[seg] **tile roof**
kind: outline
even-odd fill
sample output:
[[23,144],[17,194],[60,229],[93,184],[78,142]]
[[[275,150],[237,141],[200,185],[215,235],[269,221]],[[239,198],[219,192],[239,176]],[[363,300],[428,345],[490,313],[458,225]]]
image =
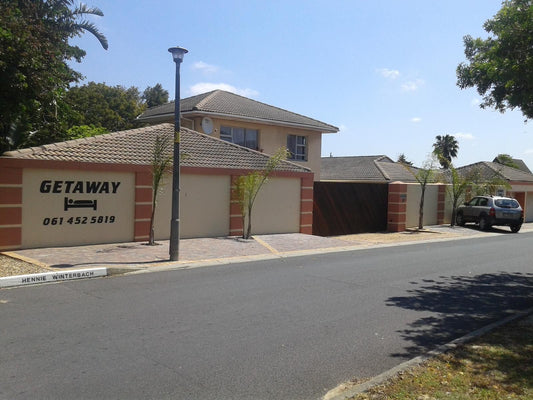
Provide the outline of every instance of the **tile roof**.
[[376,155],[372,156],[359,156],[337,157],[323,157],[321,160],[321,180],[325,181],[329,180],[336,181],[387,182],[396,181],[411,182],[416,181],[413,174],[407,168],[384,155]]
[[[513,158],[512,160],[516,167],[521,170],[528,173],[531,173],[531,171],[527,166],[523,160],[519,159],[515,159]],[[499,158],[500,157],[495,157],[495,158],[493,161],[493,162],[501,164],[503,164]]]
[[533,175],[522,170],[510,167],[494,162],[483,161],[457,168],[458,173],[465,174],[475,172],[479,173],[483,179],[489,180],[499,175],[505,179],[512,182],[533,182]]
[[[285,125],[315,130],[325,133],[329,133],[338,132],[338,128],[332,125],[292,112],[247,98],[233,93],[221,90],[216,90],[209,92],[179,100],[183,118],[189,115],[198,114],[229,117],[237,119],[251,120],[263,123]],[[172,102],[159,106],[150,108],[140,115],[137,119],[142,122],[161,120],[174,116],[174,103]]]
[[[38,160],[46,160],[99,163],[151,165],[152,151],[157,135],[163,135],[172,139],[174,134],[174,124],[162,124],[79,139],[3,153],[3,157]],[[269,158],[267,154],[245,148],[186,128],[181,128],[181,151],[184,155],[181,161],[181,166],[215,168],[225,168],[255,170],[264,168]],[[283,161],[276,170],[281,171],[304,172],[311,172],[309,169],[288,161]],[[173,151],[170,145],[169,154]]]

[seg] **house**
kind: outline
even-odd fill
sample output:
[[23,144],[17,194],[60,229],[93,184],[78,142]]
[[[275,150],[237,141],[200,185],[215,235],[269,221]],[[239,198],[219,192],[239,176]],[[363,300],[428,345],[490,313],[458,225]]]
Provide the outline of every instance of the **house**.
[[[477,163],[472,164],[457,168],[457,171],[462,174],[470,174],[475,173],[479,175],[480,180],[490,181],[494,178],[499,178],[508,182],[510,189],[506,189],[506,195],[516,198],[522,206],[524,210],[524,218],[525,222],[533,222],[533,174],[524,170],[511,167],[495,162],[482,161]],[[528,166],[524,167],[529,171]]]
[[[527,173],[532,173],[523,160],[511,158],[512,163],[516,166],[516,168],[521,170]],[[493,161],[495,163],[501,164],[505,164],[505,160],[503,160],[499,157],[495,157]]]
[[357,156],[335,157],[323,157],[321,163],[321,176],[320,180],[324,182],[330,181],[335,182],[356,182],[379,183],[386,183],[395,181],[410,182],[416,182],[415,176],[418,171],[417,167],[411,167],[407,168],[403,165],[394,161],[386,155],[377,155],[373,156]]
[[[142,241],[148,240],[152,201],[152,185],[151,162],[156,136],[166,137],[172,142],[174,135],[174,125],[167,123],[9,152],[0,157],[0,250],[103,243]],[[239,206],[232,190],[234,179],[251,171],[263,169],[270,157],[266,154],[182,127],[181,132],[181,179],[180,184],[181,234],[182,238],[240,235],[243,229]],[[312,233],[312,219],[313,174],[310,169],[285,160],[275,169],[270,180],[260,192],[253,210],[253,233]],[[171,184],[169,178],[156,207],[155,239],[168,239],[170,234]]]
[[[312,170],[315,175],[315,181],[320,179],[321,146],[322,134],[339,132],[338,128],[320,121],[229,92],[221,90],[215,90],[210,92],[186,98],[180,100],[181,116],[181,126],[207,134],[220,139],[269,154],[274,154],[281,146],[286,146],[290,153],[290,160]],[[151,123],[174,122],[174,103],[168,103],[147,110],[136,119],[140,122]]]

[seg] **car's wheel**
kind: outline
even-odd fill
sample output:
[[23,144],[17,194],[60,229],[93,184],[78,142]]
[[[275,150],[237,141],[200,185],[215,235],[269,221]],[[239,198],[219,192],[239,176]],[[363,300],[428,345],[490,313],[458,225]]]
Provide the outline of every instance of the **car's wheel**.
[[465,221],[464,217],[462,213],[458,213],[456,216],[456,224],[459,226],[463,226],[465,225]]
[[486,216],[481,216],[479,220],[479,229],[483,231],[485,231],[489,229],[490,227],[490,225]]
[[511,232],[515,233],[518,233],[521,228],[521,225],[512,225],[510,226]]

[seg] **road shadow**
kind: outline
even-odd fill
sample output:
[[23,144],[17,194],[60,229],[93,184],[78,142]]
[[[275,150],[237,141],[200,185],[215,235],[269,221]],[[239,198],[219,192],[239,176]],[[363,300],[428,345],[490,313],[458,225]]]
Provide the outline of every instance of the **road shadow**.
[[410,295],[390,298],[385,302],[388,306],[423,312],[426,316],[422,317],[410,324],[408,329],[398,331],[404,339],[411,343],[403,353],[391,354],[395,357],[411,358],[431,350],[440,345],[460,337],[494,321],[517,311],[533,307],[533,273],[510,273],[502,272],[493,274],[485,274],[474,276],[463,276],[441,277],[437,280],[423,280],[419,282],[410,282],[418,287],[408,291]]

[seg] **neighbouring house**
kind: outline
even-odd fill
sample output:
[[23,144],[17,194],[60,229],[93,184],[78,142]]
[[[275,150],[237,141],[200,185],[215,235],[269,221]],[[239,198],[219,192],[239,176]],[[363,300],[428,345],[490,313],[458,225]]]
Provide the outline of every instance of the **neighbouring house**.
[[[269,154],[274,154],[281,146],[286,146],[291,154],[290,160],[312,170],[315,175],[315,180],[320,180],[320,171],[322,134],[339,132],[338,127],[292,112],[247,98],[233,93],[221,90],[215,90],[210,92],[186,98],[180,100],[181,116],[181,126],[196,130],[220,139]],[[148,109],[136,119],[140,122],[151,123],[174,122],[174,102]]]
[[326,182],[330,181],[337,182],[355,182],[378,183],[387,183],[396,181],[409,182],[416,182],[415,175],[419,170],[415,167],[408,168],[385,155],[375,155],[373,156],[356,156],[334,157],[323,157],[321,163],[321,176],[320,181]]
[[[520,159],[515,159],[513,158],[511,159],[514,164],[515,164],[516,168],[523,171],[524,172],[532,174],[530,173],[532,173],[530,169],[527,166],[524,161]],[[493,161],[494,163],[503,164],[505,160],[501,160],[499,157],[495,157]]]
[[[138,241],[148,240],[152,195],[151,159],[156,137],[162,135],[173,139],[174,125],[167,123],[9,152],[0,157],[0,250],[40,247]],[[181,176],[180,195],[181,217],[181,238],[242,235],[242,222],[238,203],[233,196],[232,183],[236,177],[265,167],[269,155],[185,128],[181,129]],[[257,198],[253,213],[253,233],[312,233],[312,219],[313,174],[310,169],[289,161],[284,161],[275,170]],[[168,183],[160,195],[156,213],[155,237],[159,240],[168,238],[170,231],[171,197],[171,179],[167,179]]]
[[[384,231],[402,231],[408,228],[418,226],[419,210],[419,203],[421,195],[421,188],[416,178],[419,169],[401,164],[384,155],[369,156],[322,157],[320,182],[314,183],[313,233],[322,236]],[[424,225],[441,224],[451,220],[451,210],[446,201],[446,192],[445,185],[433,182],[426,187],[424,207]]]
[[481,180],[489,181],[496,177],[499,177],[507,181],[511,188],[504,191],[506,195],[516,198],[522,206],[524,210],[524,218],[525,222],[533,222],[533,175],[524,164],[526,170],[506,166],[496,162],[491,162],[484,161],[457,168],[457,171],[463,174],[470,174],[474,172],[478,174]]

